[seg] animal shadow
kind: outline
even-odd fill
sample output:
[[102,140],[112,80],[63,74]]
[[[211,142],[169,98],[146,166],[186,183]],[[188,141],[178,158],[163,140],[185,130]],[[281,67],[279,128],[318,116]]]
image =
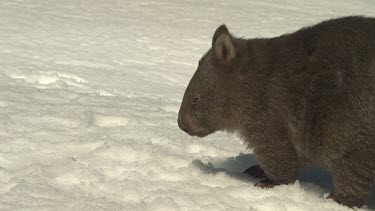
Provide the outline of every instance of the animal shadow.
[[[245,154],[241,153],[237,156],[233,157],[229,157],[223,160],[214,159],[207,163],[203,163],[202,161],[197,159],[192,162],[192,165],[198,168],[206,174],[214,174],[222,172],[236,179],[252,183],[255,183],[258,179],[250,177],[242,172],[249,167],[257,164],[255,157],[251,154]],[[298,178],[301,184],[306,183],[312,183],[319,186],[328,192],[332,192],[333,188],[333,182],[330,173],[318,167],[314,167],[301,173]],[[366,204],[369,209],[375,210],[375,188],[366,199]]]

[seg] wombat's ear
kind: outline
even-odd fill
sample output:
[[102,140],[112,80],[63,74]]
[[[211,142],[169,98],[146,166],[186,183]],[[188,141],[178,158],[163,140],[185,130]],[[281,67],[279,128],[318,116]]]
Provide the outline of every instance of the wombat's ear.
[[232,65],[235,60],[237,53],[235,47],[233,43],[233,38],[232,36],[225,25],[220,25],[216,30],[213,36],[212,43],[212,48],[214,52],[214,54],[217,60],[221,63],[227,65]]

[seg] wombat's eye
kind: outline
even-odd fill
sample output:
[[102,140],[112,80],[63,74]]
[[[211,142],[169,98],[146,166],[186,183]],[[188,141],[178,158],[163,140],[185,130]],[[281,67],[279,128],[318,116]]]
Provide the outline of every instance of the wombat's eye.
[[197,104],[199,100],[199,96],[195,96],[192,100],[192,104]]

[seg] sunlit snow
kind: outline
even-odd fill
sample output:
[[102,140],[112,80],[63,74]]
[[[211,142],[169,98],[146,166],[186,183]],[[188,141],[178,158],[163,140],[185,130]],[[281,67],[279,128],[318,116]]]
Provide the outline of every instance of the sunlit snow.
[[[315,170],[306,173],[296,183],[263,190],[252,186],[258,180],[244,176],[241,172],[256,162],[236,136],[219,133],[200,139],[188,136],[177,128],[177,114],[184,91],[197,65],[199,59],[210,46],[212,34],[220,24],[225,23],[235,35],[247,37],[270,37],[287,33],[328,18],[350,15],[375,15],[375,2],[371,0],[303,0],[256,0],[252,1],[240,0],[183,0],[179,1],[155,0],[131,1],[107,0],[1,0],[0,5],[0,210],[200,210],[350,210],[326,198],[332,187],[328,174]],[[368,198],[366,210],[375,209],[375,196]]]

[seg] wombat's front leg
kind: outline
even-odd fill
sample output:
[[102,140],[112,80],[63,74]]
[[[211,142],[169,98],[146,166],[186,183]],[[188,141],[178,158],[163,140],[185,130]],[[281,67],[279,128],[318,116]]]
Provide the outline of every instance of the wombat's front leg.
[[255,149],[254,151],[256,155],[258,161],[266,176],[266,180],[261,181],[255,186],[266,187],[273,187],[270,184],[278,185],[283,184],[288,184],[292,182],[297,178],[298,170],[298,161],[297,156],[292,145],[288,143],[283,144],[278,146],[274,145],[260,149]]

